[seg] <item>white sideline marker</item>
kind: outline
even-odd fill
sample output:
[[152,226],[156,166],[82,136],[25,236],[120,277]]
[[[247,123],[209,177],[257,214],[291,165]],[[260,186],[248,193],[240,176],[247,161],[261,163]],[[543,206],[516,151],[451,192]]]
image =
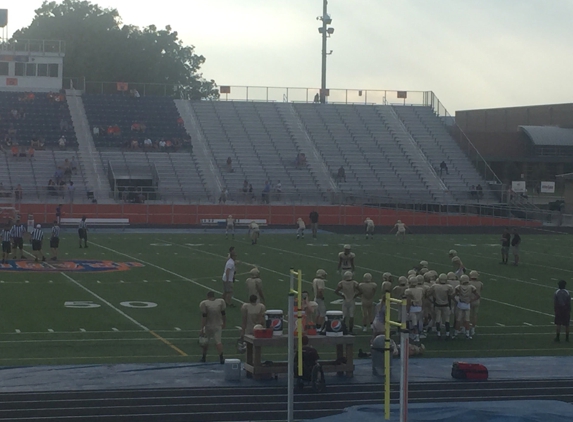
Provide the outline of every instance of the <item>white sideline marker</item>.
[[522,323],[527,326],[532,326],[534,325],[526,322]]
[[25,280],[24,283],[28,284],[29,282],[29,280]]
[[125,281],[124,280],[120,280],[120,283],[125,283]]
[[170,283],[172,281],[170,280],[166,280],[167,283]]
[[496,278],[492,278],[489,280],[496,281],[498,280]]
[[143,280],[144,283],[147,283],[149,281],[147,280]]
[[498,323],[496,322],[495,324],[501,327],[505,327],[505,325],[500,323]]
[[181,328],[177,327],[175,327],[173,328],[177,331],[181,331]]
[[79,332],[85,332],[87,331],[83,328],[78,329],[81,331]]
[[95,281],[99,284],[101,284],[101,281],[99,280]]
[[54,333],[54,330],[50,328],[49,330],[48,328],[48,332],[53,333]]
[[15,332],[19,334],[20,332],[21,334],[21,330],[17,329],[15,329]]
[[0,283],[5,283],[5,281],[4,280],[0,280]]
[[535,281],[539,280],[535,278],[531,278],[531,280]]
[[49,283],[53,283],[53,280],[49,280]]
[[119,331],[117,328],[113,327],[112,326],[112,331],[116,332],[120,332]]

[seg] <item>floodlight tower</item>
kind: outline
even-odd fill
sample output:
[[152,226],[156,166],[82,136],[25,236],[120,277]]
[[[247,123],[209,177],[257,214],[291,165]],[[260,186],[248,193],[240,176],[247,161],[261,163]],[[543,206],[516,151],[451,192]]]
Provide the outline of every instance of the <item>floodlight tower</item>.
[[317,21],[318,20],[322,21],[322,26],[318,28],[318,30],[322,37],[322,63],[321,82],[320,99],[320,103],[326,103],[326,71],[327,55],[332,54],[332,50],[327,53],[327,38],[331,36],[334,32],[334,28],[330,27],[332,20],[330,16],[327,11],[328,0],[323,0],[323,11],[322,16],[317,17]]

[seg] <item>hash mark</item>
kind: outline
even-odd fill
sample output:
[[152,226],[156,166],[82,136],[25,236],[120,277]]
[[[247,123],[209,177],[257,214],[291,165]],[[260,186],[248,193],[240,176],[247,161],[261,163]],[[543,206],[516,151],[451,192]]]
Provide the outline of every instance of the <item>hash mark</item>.
[[29,283],[29,280],[26,280],[23,282],[28,283]]
[[526,322],[525,322],[523,324],[528,326],[532,326],[534,325]]
[[99,280],[96,281],[98,282],[96,283],[101,284],[101,281]]
[[181,331],[181,328],[177,327],[175,327],[173,328],[177,331]]
[[496,322],[495,324],[501,327],[505,327],[505,325],[500,323],[498,323]]
[[147,283],[149,281],[147,280],[143,280],[144,283]]
[[22,332],[18,329],[15,329],[16,334],[17,333],[21,333]]
[[112,326],[112,331],[116,332],[120,332],[119,331],[117,328],[113,327]]
[[80,332],[86,332],[86,330],[82,328],[80,328]]
[[120,283],[125,283],[125,281],[124,280],[120,280]]
[[48,329],[48,332],[53,333],[54,333],[54,330],[52,329]]

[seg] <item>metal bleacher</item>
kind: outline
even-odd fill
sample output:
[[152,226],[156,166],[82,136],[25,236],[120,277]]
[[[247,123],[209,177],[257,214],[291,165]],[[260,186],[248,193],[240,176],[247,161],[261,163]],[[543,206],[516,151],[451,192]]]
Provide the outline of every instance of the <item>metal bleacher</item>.
[[341,191],[376,200],[405,203],[428,202],[437,202],[443,198],[443,189],[425,168],[426,164],[419,157],[400,136],[399,129],[394,128],[371,106],[342,105],[296,104],[295,108],[331,172],[335,174],[340,166],[344,167],[347,181],[339,181]]
[[[198,123],[216,164],[220,168],[224,183],[229,192],[231,200],[237,198],[246,179],[253,186],[255,195],[260,193],[266,181],[270,181],[273,186],[280,180],[285,199],[296,200],[304,198],[317,200],[322,194],[309,167],[296,169],[295,164],[296,155],[301,151],[273,103],[196,101],[190,103]],[[232,161],[232,171],[225,165],[229,156]]]
[[442,180],[457,201],[463,202],[468,200],[471,186],[481,184],[483,188],[484,200],[496,201],[494,195],[488,187],[487,183],[479,174],[474,166],[449,133],[441,119],[435,115],[431,107],[417,106],[392,106],[395,111],[434,168],[439,171],[440,162],[445,161],[448,167],[449,175],[442,174]]

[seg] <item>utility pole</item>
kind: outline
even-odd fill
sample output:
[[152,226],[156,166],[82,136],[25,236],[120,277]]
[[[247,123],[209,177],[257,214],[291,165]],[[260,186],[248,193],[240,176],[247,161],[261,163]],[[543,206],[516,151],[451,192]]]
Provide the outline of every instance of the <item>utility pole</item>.
[[324,104],[326,101],[326,91],[327,93],[326,77],[327,55],[331,55],[332,51],[327,52],[327,38],[334,33],[334,28],[328,26],[333,22],[327,11],[328,0],[323,0],[323,11],[322,16],[317,17],[317,21],[318,20],[322,21],[322,26],[318,30],[322,37],[322,56],[321,79],[320,102]]

